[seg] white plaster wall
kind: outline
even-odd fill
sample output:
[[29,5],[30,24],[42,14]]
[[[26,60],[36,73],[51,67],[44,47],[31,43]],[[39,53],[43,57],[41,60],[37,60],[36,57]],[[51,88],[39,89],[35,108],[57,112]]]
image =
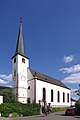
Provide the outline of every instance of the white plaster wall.
[[[27,69],[29,66],[29,59],[26,58],[20,55],[17,55],[17,73],[22,74],[24,74],[27,78]],[[22,58],[26,59],[25,60],[25,63],[22,63]],[[27,80],[26,79],[26,81],[27,81]]]
[[[18,55],[14,57],[16,57],[16,61],[14,64],[14,58],[12,62],[13,65],[11,66],[13,66],[12,69],[13,85],[13,88],[15,88],[14,91],[16,95],[17,90],[17,86],[19,88],[18,91],[18,100],[20,101],[21,99],[21,102],[24,101],[28,102],[27,101],[27,81],[28,77],[27,79],[28,76],[27,69],[29,66],[29,59],[26,58],[18,54]],[[21,77],[22,75],[25,76],[25,80],[22,80]],[[14,77],[14,68],[16,71],[16,77]],[[22,62],[22,58],[26,59],[25,60],[25,63]],[[18,79],[17,77],[18,75]]]
[[28,88],[30,85],[30,90],[27,90],[27,95],[28,93],[27,97],[31,98],[31,102],[35,101],[34,100],[34,80],[33,76],[30,71],[29,69],[27,70],[28,74],[28,84],[27,82]]
[[0,104],[4,103],[3,102],[3,96],[0,96]]
[[18,101],[22,103],[27,103],[27,100],[23,98],[18,98]]
[[[36,83],[36,101],[38,102],[40,99],[41,101],[43,96],[42,91],[44,87],[46,90],[46,101],[47,103],[51,103],[52,106],[70,106],[70,90],[62,87],[51,84],[43,81],[37,80]],[[61,92],[60,93],[60,102],[57,102],[57,91]],[[51,102],[51,89],[53,90],[53,94],[54,98],[53,96],[53,102]],[[63,104],[63,92],[65,92],[65,101]],[[69,93],[69,103],[67,103],[67,93]]]
[[[26,58],[20,55],[19,54],[16,56],[16,63],[14,63],[14,58],[12,62],[12,77],[13,77],[13,82],[17,79],[17,72],[19,76],[18,76],[20,81],[19,82],[19,85],[21,85],[22,83],[20,84],[21,81],[21,75],[24,75],[26,77],[26,83],[27,83],[27,76],[29,76],[27,75],[27,69],[29,67],[29,59]],[[16,77],[14,78],[14,69],[16,69]],[[25,63],[22,63],[22,58],[24,58],[25,59]],[[14,85],[18,83],[15,83]],[[23,82],[24,83],[24,82]],[[13,87],[14,87],[14,86]]]
[[30,70],[28,69],[27,68],[28,76],[27,75],[28,79],[27,77],[28,81],[32,79],[33,79],[33,75],[32,75]]
[[26,93],[27,89],[25,89],[19,88],[18,91],[18,97],[21,98],[19,97],[27,98],[27,94]]
[[30,86],[30,90],[28,90],[28,93],[27,98],[28,96],[31,100],[31,104],[34,100],[34,80],[30,80],[32,81],[28,81],[28,86]]
[[[27,89],[27,76],[25,75],[21,73],[20,73],[18,77],[18,88],[26,88]],[[23,79],[22,81],[21,76],[24,75],[26,78],[24,81]]]

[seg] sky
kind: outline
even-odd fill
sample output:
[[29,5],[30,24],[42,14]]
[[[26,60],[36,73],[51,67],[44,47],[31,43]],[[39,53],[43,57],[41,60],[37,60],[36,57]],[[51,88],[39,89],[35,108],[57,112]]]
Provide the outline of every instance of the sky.
[[80,79],[80,0],[0,0],[0,86],[12,86],[12,62],[11,58],[15,53],[18,35],[19,30],[20,18],[22,15],[22,20],[23,34],[25,50],[26,55],[30,58],[30,66],[32,69],[52,77],[57,79],[60,80],[72,90],[72,94],[71,94],[74,99],[78,99],[78,97],[75,93],[76,90],[79,89]]

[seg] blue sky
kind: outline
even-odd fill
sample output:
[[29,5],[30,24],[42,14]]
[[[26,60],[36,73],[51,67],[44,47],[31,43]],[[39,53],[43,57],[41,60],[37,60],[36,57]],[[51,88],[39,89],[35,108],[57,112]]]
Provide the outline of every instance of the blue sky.
[[0,85],[7,86],[11,86],[12,84],[11,73],[12,75],[12,63],[11,58],[14,54],[15,52],[18,34],[19,28],[20,17],[22,16],[23,20],[22,19],[23,25],[23,35],[25,46],[25,51],[27,56],[30,57],[30,67],[35,70],[60,80],[65,84],[72,89],[72,95],[75,99],[77,97],[74,93],[75,90],[79,88],[80,80],[80,0],[0,0]]

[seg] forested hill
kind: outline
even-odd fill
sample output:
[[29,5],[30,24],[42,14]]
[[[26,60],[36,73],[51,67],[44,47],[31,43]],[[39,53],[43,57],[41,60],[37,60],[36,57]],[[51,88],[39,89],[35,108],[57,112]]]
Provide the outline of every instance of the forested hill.
[[8,89],[12,91],[12,88],[11,87],[1,86],[0,87],[0,91],[6,89]]

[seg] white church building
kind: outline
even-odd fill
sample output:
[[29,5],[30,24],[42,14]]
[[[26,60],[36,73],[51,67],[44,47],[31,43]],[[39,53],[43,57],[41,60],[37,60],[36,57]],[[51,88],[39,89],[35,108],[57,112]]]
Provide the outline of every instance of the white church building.
[[16,98],[19,102],[26,103],[30,103],[34,102],[39,103],[40,100],[41,102],[41,104],[46,104],[44,103],[51,104],[51,106],[70,106],[71,102],[70,88],[69,88],[60,81],[58,80],[43,74],[31,69],[29,65],[30,61],[30,59],[25,55],[23,39],[22,32],[22,23],[20,20],[20,23],[18,37],[16,49],[16,51],[13,57],[12,58],[12,73],[13,85],[13,89],[16,96]]

